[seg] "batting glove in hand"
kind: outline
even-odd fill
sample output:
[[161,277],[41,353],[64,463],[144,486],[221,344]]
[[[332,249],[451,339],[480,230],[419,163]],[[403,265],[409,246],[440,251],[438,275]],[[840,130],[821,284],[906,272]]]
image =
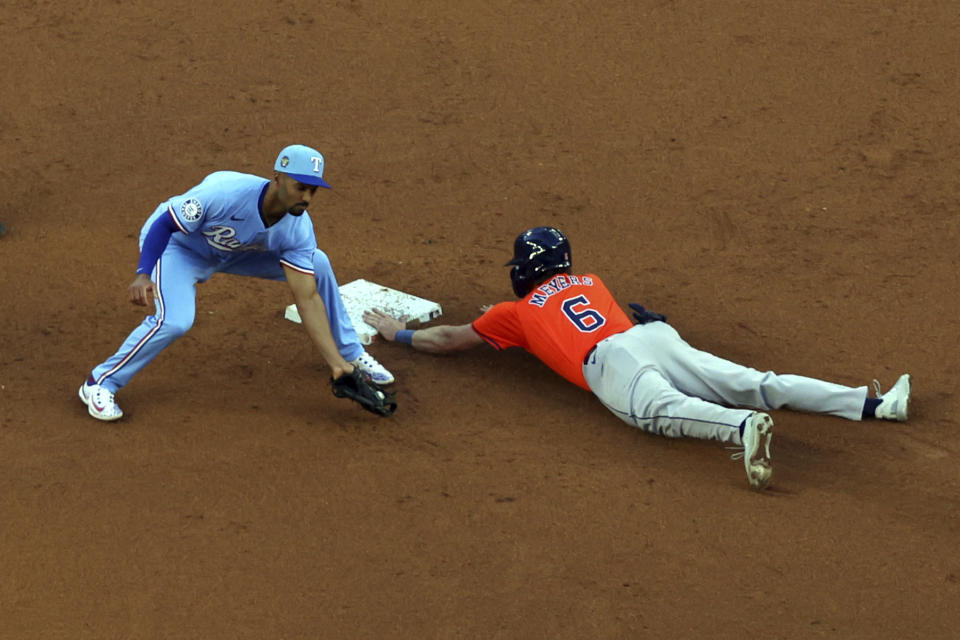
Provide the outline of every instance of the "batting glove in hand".
[[330,378],[333,394],[339,398],[348,398],[356,402],[363,408],[382,417],[387,417],[393,414],[397,407],[394,394],[387,392],[373,381],[369,375],[355,367],[351,373],[342,375],[336,379]]
[[633,310],[633,316],[637,324],[645,324],[656,321],[667,322],[667,316],[650,311],[638,303],[629,303],[629,307]]

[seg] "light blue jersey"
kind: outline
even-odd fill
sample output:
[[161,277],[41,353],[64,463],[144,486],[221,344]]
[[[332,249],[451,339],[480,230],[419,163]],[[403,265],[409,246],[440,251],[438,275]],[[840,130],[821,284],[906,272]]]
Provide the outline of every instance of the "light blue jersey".
[[260,206],[269,181],[258,176],[222,170],[209,175],[202,182],[185,193],[160,204],[141,229],[140,245],[153,223],[159,216],[170,215],[181,233],[172,234],[171,241],[211,261],[211,264],[224,264],[236,258],[239,252],[265,252],[274,254],[280,263],[306,273],[313,273],[313,252],[317,246],[313,225],[308,212],[298,216],[286,215],[270,228],[265,227],[260,214]]
[[259,210],[270,181],[257,176],[235,172],[222,171],[210,174],[197,186],[160,204],[143,225],[139,241],[141,248],[148,233],[159,218],[169,215],[178,231],[172,234],[161,256],[152,267],[151,279],[155,282],[155,314],[147,317],[128,337],[115,354],[93,369],[88,383],[101,385],[113,393],[127,384],[131,378],[175,340],[192,327],[196,311],[196,286],[218,272],[286,281],[285,267],[313,276],[326,308],[332,336],[342,357],[349,362],[358,358],[364,351],[341,298],[338,285],[328,258],[317,246],[312,221],[307,211],[300,215],[286,214],[270,227],[265,227]]

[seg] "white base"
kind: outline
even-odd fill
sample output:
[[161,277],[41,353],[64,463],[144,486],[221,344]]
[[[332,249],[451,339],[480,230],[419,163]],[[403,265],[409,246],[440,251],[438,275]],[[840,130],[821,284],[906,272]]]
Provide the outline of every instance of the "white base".
[[[361,279],[340,286],[339,290],[348,314],[362,344],[367,345],[371,344],[377,334],[376,329],[364,322],[362,318],[364,311],[373,308],[377,308],[397,318],[406,316],[409,321],[428,322],[441,316],[443,311],[437,303],[371,282]],[[299,312],[295,304],[286,306],[284,318],[298,324],[302,322]]]

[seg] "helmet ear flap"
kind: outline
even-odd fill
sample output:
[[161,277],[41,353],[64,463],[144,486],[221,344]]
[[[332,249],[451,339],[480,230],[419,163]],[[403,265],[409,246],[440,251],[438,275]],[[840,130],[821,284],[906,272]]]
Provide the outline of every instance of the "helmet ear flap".
[[529,277],[521,273],[520,265],[514,265],[511,269],[510,274],[511,282],[514,292],[518,298],[523,298],[530,291],[533,283]]

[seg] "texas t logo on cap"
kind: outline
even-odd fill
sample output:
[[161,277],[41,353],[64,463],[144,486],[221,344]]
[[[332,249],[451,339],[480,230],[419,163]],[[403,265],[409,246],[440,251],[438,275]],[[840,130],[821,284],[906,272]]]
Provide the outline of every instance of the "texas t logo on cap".
[[302,145],[292,145],[283,149],[278,156],[275,166],[275,170],[288,175],[301,183],[318,186],[330,189],[330,185],[323,180],[324,160],[322,154],[313,148]]

